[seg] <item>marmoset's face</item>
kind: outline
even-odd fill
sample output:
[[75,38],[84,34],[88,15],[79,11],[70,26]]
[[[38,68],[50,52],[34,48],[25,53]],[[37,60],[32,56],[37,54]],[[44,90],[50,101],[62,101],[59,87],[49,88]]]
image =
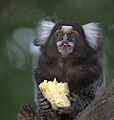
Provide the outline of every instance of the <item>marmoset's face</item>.
[[81,34],[84,34],[80,32],[82,32],[82,30],[79,25],[74,25],[76,26],[72,25],[66,24],[63,25],[59,24],[60,25],[56,25],[52,31],[52,36],[53,34],[54,38],[53,40],[57,42],[56,43],[57,49],[59,53],[65,56],[70,54],[73,53],[73,52],[77,45],[77,49],[80,43],[80,47],[81,46],[83,42],[83,38]]
[[64,55],[65,55],[69,54],[73,52],[75,42],[75,38],[79,36],[79,33],[77,31],[73,30],[72,26],[62,26],[60,30],[59,28],[54,34],[55,34],[57,39],[57,43],[55,44],[57,44],[58,52]]

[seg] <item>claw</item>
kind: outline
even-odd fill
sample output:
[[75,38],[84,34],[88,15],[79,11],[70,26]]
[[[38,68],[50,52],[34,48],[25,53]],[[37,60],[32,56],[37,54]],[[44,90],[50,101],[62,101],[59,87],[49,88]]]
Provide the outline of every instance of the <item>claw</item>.
[[39,102],[43,102],[47,100],[46,98],[42,97],[43,98],[39,99]]

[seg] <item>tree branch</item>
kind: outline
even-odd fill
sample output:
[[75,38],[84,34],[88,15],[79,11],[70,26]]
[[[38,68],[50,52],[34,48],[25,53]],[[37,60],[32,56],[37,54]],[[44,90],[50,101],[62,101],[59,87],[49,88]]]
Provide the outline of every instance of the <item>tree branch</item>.
[[77,120],[114,120],[114,79],[112,84],[113,85],[111,85],[107,88],[106,88],[104,92],[93,101],[85,110],[78,115]]

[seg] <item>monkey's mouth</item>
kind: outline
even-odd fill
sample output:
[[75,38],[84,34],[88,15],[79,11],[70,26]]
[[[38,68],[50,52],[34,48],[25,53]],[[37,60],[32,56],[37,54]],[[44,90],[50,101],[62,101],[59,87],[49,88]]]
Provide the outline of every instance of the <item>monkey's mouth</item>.
[[63,46],[70,47],[70,44],[68,42],[64,42],[59,45],[60,47]]
[[60,47],[72,47],[72,44],[69,42],[59,42],[61,41],[57,42],[57,46]]
[[74,47],[74,43],[72,42],[63,42],[59,41],[58,43],[57,41],[58,52],[62,54],[63,55],[67,55],[73,52]]

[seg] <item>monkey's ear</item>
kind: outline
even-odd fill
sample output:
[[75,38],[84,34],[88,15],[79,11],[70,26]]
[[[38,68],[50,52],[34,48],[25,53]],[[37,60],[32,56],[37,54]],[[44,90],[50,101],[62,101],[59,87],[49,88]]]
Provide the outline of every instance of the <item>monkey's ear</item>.
[[53,28],[55,24],[54,22],[50,21],[42,20],[44,21],[41,21],[37,27],[36,33],[33,43],[34,41],[34,45],[38,46],[43,45],[47,42],[47,40],[51,32],[51,31]]
[[89,23],[87,24],[82,26],[84,30],[87,42],[88,42],[89,46],[95,50],[98,50],[102,45],[102,41],[103,43],[102,39],[103,41],[102,31],[100,27],[100,24],[98,23]]

